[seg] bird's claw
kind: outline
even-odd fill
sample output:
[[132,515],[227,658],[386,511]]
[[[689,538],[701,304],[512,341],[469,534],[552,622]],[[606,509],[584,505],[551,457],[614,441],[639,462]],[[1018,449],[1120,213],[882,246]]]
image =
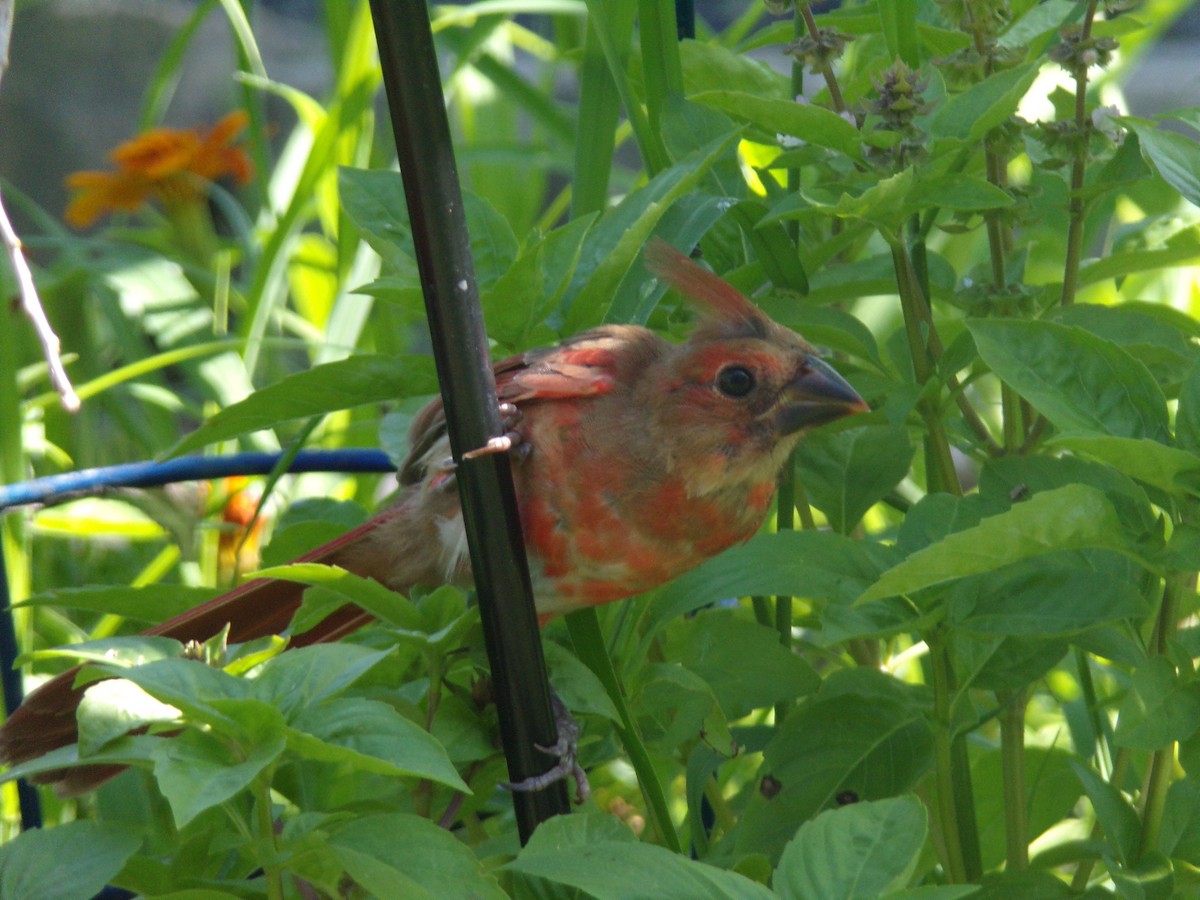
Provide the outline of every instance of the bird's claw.
[[578,744],[580,733],[580,726],[556,693],[552,692],[551,696],[558,736],[555,744],[548,746],[537,744],[533,745],[540,751],[556,758],[557,764],[542,774],[529,777],[519,782],[501,782],[502,786],[511,791],[526,792],[540,790],[569,777],[574,779],[576,786],[576,803],[580,805],[586,802],[592,793],[586,773],[578,761]]
[[510,453],[519,460],[525,459],[531,448],[523,442],[523,438],[515,428],[522,418],[521,410],[514,404],[502,401],[499,406],[501,423],[505,431],[501,436],[490,438],[484,446],[464,453],[463,459],[474,459],[484,456],[499,453]]

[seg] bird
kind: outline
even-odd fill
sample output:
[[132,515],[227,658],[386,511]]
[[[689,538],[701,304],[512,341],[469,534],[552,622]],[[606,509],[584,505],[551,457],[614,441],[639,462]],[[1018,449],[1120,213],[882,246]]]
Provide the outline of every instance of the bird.
[[[498,362],[493,369],[506,434],[474,452],[509,452],[539,622],[576,609],[624,599],[654,589],[757,533],[768,514],[780,469],[805,432],[869,408],[852,386],[801,336],[771,319],[732,285],[665,242],[655,239],[644,252],[647,269],[689,301],[698,319],[688,339],[678,344],[641,325],[607,324]],[[436,398],[414,418],[395,502],[361,526],[299,559],[338,566],[405,594],[417,585],[470,584],[471,573],[443,406]],[[278,579],[256,578],[143,633],[201,643],[226,628],[232,644],[285,632],[305,587]],[[75,711],[86,688],[74,688],[74,669],[50,680],[31,693],[0,727],[0,760],[15,765],[77,741]],[[314,628],[291,638],[290,647],[335,640],[369,623],[371,616],[352,605],[343,607]],[[111,766],[43,773],[64,794],[81,793],[120,770]]]

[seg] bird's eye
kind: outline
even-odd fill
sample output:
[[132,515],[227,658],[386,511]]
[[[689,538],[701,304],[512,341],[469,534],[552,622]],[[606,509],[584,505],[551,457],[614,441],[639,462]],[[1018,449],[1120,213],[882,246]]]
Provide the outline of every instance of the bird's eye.
[[754,389],[756,382],[755,376],[749,369],[739,366],[731,366],[719,372],[716,383],[719,390],[727,396],[738,398],[744,397]]

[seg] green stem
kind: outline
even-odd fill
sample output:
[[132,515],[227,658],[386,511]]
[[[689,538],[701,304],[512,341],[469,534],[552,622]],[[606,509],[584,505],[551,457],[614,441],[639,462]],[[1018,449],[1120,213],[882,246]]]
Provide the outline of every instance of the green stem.
[[1023,690],[998,696],[998,700],[1006,707],[1000,719],[1002,771],[1004,798],[1006,834],[1006,864],[1009,871],[1023,870],[1029,866],[1028,844],[1029,844],[1027,798],[1024,751],[1025,714],[1027,698]]
[[616,729],[636,774],[647,804],[650,821],[666,846],[676,853],[682,853],[682,845],[672,822],[664,791],[626,700],[625,694],[607,651],[595,609],[589,608],[572,613],[565,618],[578,657],[598,677],[616,708],[620,720],[616,725]]
[[[1080,62],[1072,73],[1076,84],[1074,120],[1076,142],[1072,164],[1068,210],[1069,220],[1066,257],[1060,303],[1065,306],[1073,304],[1078,286],[1078,274],[1082,259],[1084,228],[1084,201],[1082,193],[1084,189],[1088,151],[1088,131],[1090,124],[1087,113],[1086,100],[1088,77],[1088,67]],[[1089,0],[1083,22],[1082,38],[1086,40],[1090,35],[1099,0]]]
[[944,861],[947,881],[952,884],[968,883],[958,810],[955,799],[954,756],[952,745],[950,665],[945,646],[937,640],[931,638],[928,642],[933,676],[934,706],[934,745],[936,802],[946,857]]
[[271,847],[271,859],[267,860],[259,859],[265,878],[268,900],[283,900],[284,896],[282,870],[278,862],[279,856],[279,847],[271,812],[271,798],[270,789],[273,767],[270,767],[255,780],[255,800],[259,838],[262,843]]
[[[831,64],[827,59],[821,64],[821,73],[830,94],[830,98],[836,111],[841,114],[846,111],[847,107]],[[808,2],[797,3],[797,12],[802,19],[809,34],[814,40],[819,40],[819,30]],[[792,94],[796,96],[799,92]]]
[[1100,703],[1092,676],[1088,653],[1077,646],[1074,651],[1078,680],[1095,737],[1093,756],[1097,769],[1103,776],[1111,778],[1114,768],[1111,750],[1108,740],[1108,723],[1101,711]]
[[[1142,802],[1142,829],[1139,844],[1139,857],[1157,848],[1168,789],[1171,783],[1174,769],[1175,743],[1171,743],[1154,752]],[[1195,575],[1184,572],[1171,572],[1165,580],[1163,596],[1151,641],[1150,653],[1164,657],[1175,634],[1180,612],[1181,599]]]

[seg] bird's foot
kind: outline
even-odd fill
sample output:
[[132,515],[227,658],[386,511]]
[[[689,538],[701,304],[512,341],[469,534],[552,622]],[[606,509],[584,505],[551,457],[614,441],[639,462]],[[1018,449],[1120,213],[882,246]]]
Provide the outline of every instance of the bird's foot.
[[509,790],[526,792],[540,790],[558,781],[572,777],[576,785],[576,804],[583,804],[590,797],[591,791],[586,773],[578,761],[579,724],[556,693],[552,690],[551,697],[557,731],[557,740],[552,746],[535,745],[537,749],[558,759],[557,764],[546,772],[515,783],[501,782],[502,786]]
[[[463,453],[463,459],[474,459],[498,453],[508,453],[519,462],[525,459],[533,448],[523,441],[521,434],[516,430],[516,425],[521,421],[522,415],[518,407],[511,403],[504,402],[499,405],[501,423],[505,430],[504,434],[489,439],[485,445]],[[456,464],[452,458],[448,457],[437,466],[440,471],[453,472],[456,468]]]

